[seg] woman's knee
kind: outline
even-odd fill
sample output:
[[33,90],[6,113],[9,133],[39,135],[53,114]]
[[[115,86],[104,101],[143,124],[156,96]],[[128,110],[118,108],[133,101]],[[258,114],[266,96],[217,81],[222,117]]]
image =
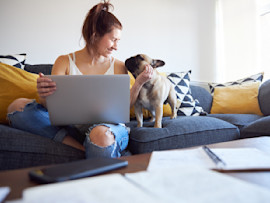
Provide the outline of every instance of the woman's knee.
[[92,143],[101,147],[106,147],[111,145],[115,142],[115,138],[109,127],[100,125],[101,126],[97,126],[92,129],[89,135],[89,137]]
[[32,99],[22,98],[17,98],[19,99],[15,99],[8,107],[7,112],[10,113],[17,111],[21,111],[22,112],[24,108],[27,104],[32,102],[33,101]]

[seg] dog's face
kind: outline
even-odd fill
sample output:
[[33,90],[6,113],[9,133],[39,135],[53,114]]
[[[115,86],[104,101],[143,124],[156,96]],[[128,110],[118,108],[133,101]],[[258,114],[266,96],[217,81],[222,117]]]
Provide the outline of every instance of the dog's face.
[[144,71],[145,65],[149,64],[150,65],[154,68],[156,68],[164,65],[165,63],[164,61],[160,60],[152,59],[148,56],[144,54],[138,54],[138,55],[128,58],[125,62],[125,66],[127,67],[128,71],[130,71],[135,78],[141,73]]

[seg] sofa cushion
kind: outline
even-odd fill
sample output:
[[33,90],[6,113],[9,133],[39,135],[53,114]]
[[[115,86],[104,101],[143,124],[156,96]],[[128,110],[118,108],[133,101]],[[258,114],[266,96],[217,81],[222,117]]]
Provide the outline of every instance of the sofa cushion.
[[163,118],[163,128],[153,128],[154,124],[153,122],[144,122],[144,127],[138,128],[136,127],[137,123],[135,120],[127,124],[127,126],[131,127],[130,139],[128,149],[134,154],[151,152],[157,150],[161,150],[183,148],[207,144],[232,140],[237,139],[240,137],[238,128],[230,123],[215,118],[204,116],[187,117],[179,116],[177,119]]
[[13,66],[17,68],[24,69],[25,65],[26,55],[24,52],[23,54],[19,54],[5,55],[0,55],[0,62],[3,63]]
[[208,117],[211,117],[220,119],[230,123],[236,126],[241,130],[242,128],[259,119],[263,117],[262,116],[254,114],[208,114]]
[[258,95],[259,88],[260,84],[260,82],[254,82],[250,83],[247,83],[239,85],[235,85],[226,87],[216,87],[215,90],[213,97],[213,101],[211,110],[211,114],[222,114],[220,113],[227,114],[253,114],[262,115],[262,113],[259,106]]
[[270,116],[265,116],[267,117],[263,117],[255,121],[244,127],[241,133],[241,137],[251,137],[263,135],[270,135]]
[[19,168],[29,167],[41,165],[46,165],[51,164],[62,163],[85,158],[85,153],[82,151],[66,145],[41,136],[29,133],[0,124],[0,170],[5,170]]
[[9,123],[6,119],[7,109],[10,103],[16,99],[21,97],[26,98],[34,99],[38,100],[38,96],[36,86],[36,81],[38,77],[38,75],[37,74],[33,74],[21,69],[6,64],[0,63],[0,82],[1,86],[0,91],[0,123]]
[[269,116],[270,114],[270,104],[269,106],[270,102],[270,80],[268,80],[264,82],[261,86],[259,90],[259,97],[258,95],[259,100],[259,104],[262,112],[265,116]]

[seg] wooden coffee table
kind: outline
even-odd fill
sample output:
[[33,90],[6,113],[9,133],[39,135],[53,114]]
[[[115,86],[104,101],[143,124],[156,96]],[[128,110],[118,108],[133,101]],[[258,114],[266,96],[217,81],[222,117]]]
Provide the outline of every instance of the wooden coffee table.
[[[37,167],[23,169],[4,171],[0,172],[0,187],[7,186],[11,187],[11,191],[6,200],[12,200],[17,199],[22,197],[22,191],[27,188],[32,187],[39,185],[28,178],[28,172],[36,168],[41,168]],[[257,148],[270,155],[270,136],[266,136],[262,137],[252,138],[214,144],[208,145],[212,148],[227,148],[252,147]],[[270,189],[270,171],[250,171],[245,172],[227,172],[223,174],[229,175],[242,180],[259,185],[266,188]],[[150,159],[151,153],[146,153],[148,154],[144,154],[122,157],[119,159],[127,160],[129,163],[127,167],[109,172],[112,173],[120,173],[120,174],[137,172],[146,170]]]

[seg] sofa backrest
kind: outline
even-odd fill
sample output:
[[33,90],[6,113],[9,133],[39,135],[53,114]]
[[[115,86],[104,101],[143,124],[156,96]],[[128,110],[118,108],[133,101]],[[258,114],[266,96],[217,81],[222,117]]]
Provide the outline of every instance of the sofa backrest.
[[36,65],[25,64],[25,66],[24,70],[25,70],[32,73],[37,73],[37,74],[41,72],[45,75],[49,75],[51,74],[52,66],[54,65],[50,64],[34,64]]

